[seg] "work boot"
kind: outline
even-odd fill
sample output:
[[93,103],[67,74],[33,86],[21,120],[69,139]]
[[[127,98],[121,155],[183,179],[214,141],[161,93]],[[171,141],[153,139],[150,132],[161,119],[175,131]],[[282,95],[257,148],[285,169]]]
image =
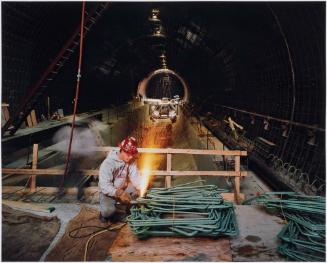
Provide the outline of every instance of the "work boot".
[[108,217],[103,217],[101,213],[99,215],[99,219],[101,222],[102,223],[106,223],[110,220],[109,219]]

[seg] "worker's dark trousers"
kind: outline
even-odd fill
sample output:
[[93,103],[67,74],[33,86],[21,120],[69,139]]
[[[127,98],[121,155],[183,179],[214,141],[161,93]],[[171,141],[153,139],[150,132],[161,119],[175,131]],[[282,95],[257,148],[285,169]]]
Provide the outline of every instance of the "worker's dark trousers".
[[100,193],[99,197],[100,205],[100,211],[102,216],[107,218],[108,217],[112,216],[115,212],[116,210],[116,200],[112,199],[112,198],[105,195],[101,192]]
[[[112,198],[107,196],[101,192],[100,193],[99,197],[100,207],[100,211],[102,216],[107,218],[108,217],[112,216],[116,211],[116,205],[117,201],[116,200]],[[136,198],[137,194],[137,192],[135,188],[134,188],[130,183],[125,191],[131,194],[132,199]]]

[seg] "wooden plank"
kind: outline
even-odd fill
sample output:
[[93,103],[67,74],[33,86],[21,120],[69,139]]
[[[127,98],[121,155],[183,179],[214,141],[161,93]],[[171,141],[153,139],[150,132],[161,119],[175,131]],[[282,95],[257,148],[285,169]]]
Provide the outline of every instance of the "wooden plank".
[[[233,171],[168,171],[157,170],[153,171],[150,171],[150,175],[163,176],[240,176],[238,175],[244,176],[248,175],[246,171],[237,172]],[[64,175],[64,169],[22,169],[2,168],[2,174],[31,175]],[[73,173],[81,173],[87,176],[98,176],[99,170],[77,170]]]
[[2,128],[4,126],[7,121],[5,119],[5,115],[2,109],[1,116],[1,122]]
[[172,171],[170,172],[166,171],[162,171],[159,170],[155,171],[151,171],[150,173],[151,175],[162,176],[239,176],[241,172],[241,176],[246,176],[248,175],[246,171],[239,172],[231,171]]
[[275,146],[277,145],[272,142],[262,137],[258,137],[258,139],[271,146]]
[[16,174],[8,174],[4,176],[2,176],[2,180],[8,179],[7,178],[12,176]]
[[4,116],[4,120],[7,121],[8,121],[10,116],[9,115],[9,111],[7,105],[6,107],[2,107],[2,113]]
[[[237,204],[240,204],[240,200],[239,196],[240,192],[240,176],[236,176],[235,179],[235,185],[234,183],[235,188],[234,190],[235,196],[235,200]],[[235,156],[235,172],[239,174],[240,174],[240,156]]]
[[[53,195],[57,193],[59,189],[60,188],[54,187],[36,187],[36,191],[41,194],[46,195]],[[95,195],[95,194],[99,195],[99,189],[96,185],[91,187],[87,187],[83,188],[84,194],[86,196]],[[20,186],[3,186],[2,189],[2,193],[5,194],[9,194],[17,191],[23,188]],[[235,201],[234,193],[221,193],[222,196],[225,200],[233,202]],[[78,192],[78,188],[76,187],[72,187],[68,188],[65,188],[65,194],[72,195],[76,195]],[[245,195],[242,193],[239,194],[241,202],[243,199],[244,201]],[[16,193],[17,194],[25,195],[28,192],[24,191],[21,191]]]
[[[38,144],[33,144],[32,166],[32,169],[37,169],[38,155]],[[32,175],[31,177],[31,181],[30,186],[31,192],[35,192],[36,190],[36,175]]]
[[31,120],[31,115],[29,114],[26,118],[27,124],[29,128],[33,127],[32,118]]
[[[64,169],[17,169],[7,168],[3,168],[2,171],[3,174],[8,174],[25,175],[63,175],[64,173]],[[99,171],[100,170],[77,170],[79,171],[75,171],[75,173],[82,173],[85,175],[90,175],[97,176]]]
[[215,239],[207,237],[192,237],[188,238],[178,237],[154,237],[144,240],[140,240],[135,237],[128,226],[124,226],[110,248],[108,253],[111,257],[113,261],[118,261],[122,262],[127,261],[138,261],[142,262],[151,261],[163,262],[168,261],[211,261],[215,262],[224,261],[232,261],[230,242],[228,238],[224,237]]
[[[223,198],[223,199],[231,202],[235,202],[236,201],[235,198],[235,193],[233,192],[231,193],[221,193],[221,195]],[[239,193],[239,200],[241,203],[244,199],[245,201],[245,194],[241,193]]]
[[20,190],[26,194],[26,192],[22,190],[24,190],[24,187],[20,186],[2,186],[2,194],[8,194],[16,192],[18,193],[19,189]]
[[[172,165],[172,154],[167,154],[167,171],[171,171]],[[167,188],[170,188],[171,186],[171,176],[166,176],[165,180],[165,184]]]
[[[36,191],[41,194],[47,195],[51,195],[56,194],[59,190],[59,188],[57,187],[36,187]],[[23,188],[20,186],[3,186],[2,189],[2,193],[4,194],[8,194],[13,193]],[[94,187],[89,187],[83,188],[84,194],[87,195],[92,195],[98,192],[99,190],[100,189],[96,186]],[[68,188],[65,188],[65,194],[74,195],[76,195],[78,192],[78,188],[76,187],[72,187]],[[17,194],[26,194],[25,190],[20,192],[17,192]]]
[[[138,148],[138,152],[143,153],[167,154],[171,153],[172,154],[186,154],[207,155],[221,155],[236,156],[238,155],[243,156],[247,156],[247,151],[231,150],[212,150],[192,149],[183,149],[163,148]],[[113,150],[119,150],[119,147],[95,147],[91,150],[98,151],[105,151],[107,152]]]
[[37,124],[37,122],[35,110],[32,110],[30,116],[31,114],[31,119],[33,126],[36,126]]

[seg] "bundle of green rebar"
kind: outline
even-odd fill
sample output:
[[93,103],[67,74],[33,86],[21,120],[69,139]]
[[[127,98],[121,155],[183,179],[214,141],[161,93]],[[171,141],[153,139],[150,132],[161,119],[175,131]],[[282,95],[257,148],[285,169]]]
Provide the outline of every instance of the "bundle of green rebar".
[[189,186],[182,185],[169,188],[153,188],[147,192],[146,198],[138,198],[131,209],[131,214],[127,219],[130,227],[135,235],[139,238],[145,238],[151,236],[186,236],[190,237],[197,236],[209,236],[216,237],[224,235],[233,236],[238,235],[238,229],[233,204],[224,200],[220,194],[227,190],[220,189],[213,185],[195,186]]
[[300,261],[325,261],[326,250],[325,243],[325,198],[318,196],[308,196],[293,192],[268,192],[243,202],[244,205],[255,200],[258,204],[262,204],[269,209],[278,209],[279,213],[287,222],[286,224],[278,235],[278,238],[282,241],[278,248],[278,251],[290,259]]

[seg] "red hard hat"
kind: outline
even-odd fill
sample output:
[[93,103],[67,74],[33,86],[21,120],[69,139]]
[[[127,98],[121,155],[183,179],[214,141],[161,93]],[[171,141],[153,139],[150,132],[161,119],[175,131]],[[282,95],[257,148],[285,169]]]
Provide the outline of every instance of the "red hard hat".
[[122,150],[127,153],[133,155],[138,153],[137,146],[137,142],[135,138],[133,137],[128,137],[122,141],[119,146],[121,150]]

